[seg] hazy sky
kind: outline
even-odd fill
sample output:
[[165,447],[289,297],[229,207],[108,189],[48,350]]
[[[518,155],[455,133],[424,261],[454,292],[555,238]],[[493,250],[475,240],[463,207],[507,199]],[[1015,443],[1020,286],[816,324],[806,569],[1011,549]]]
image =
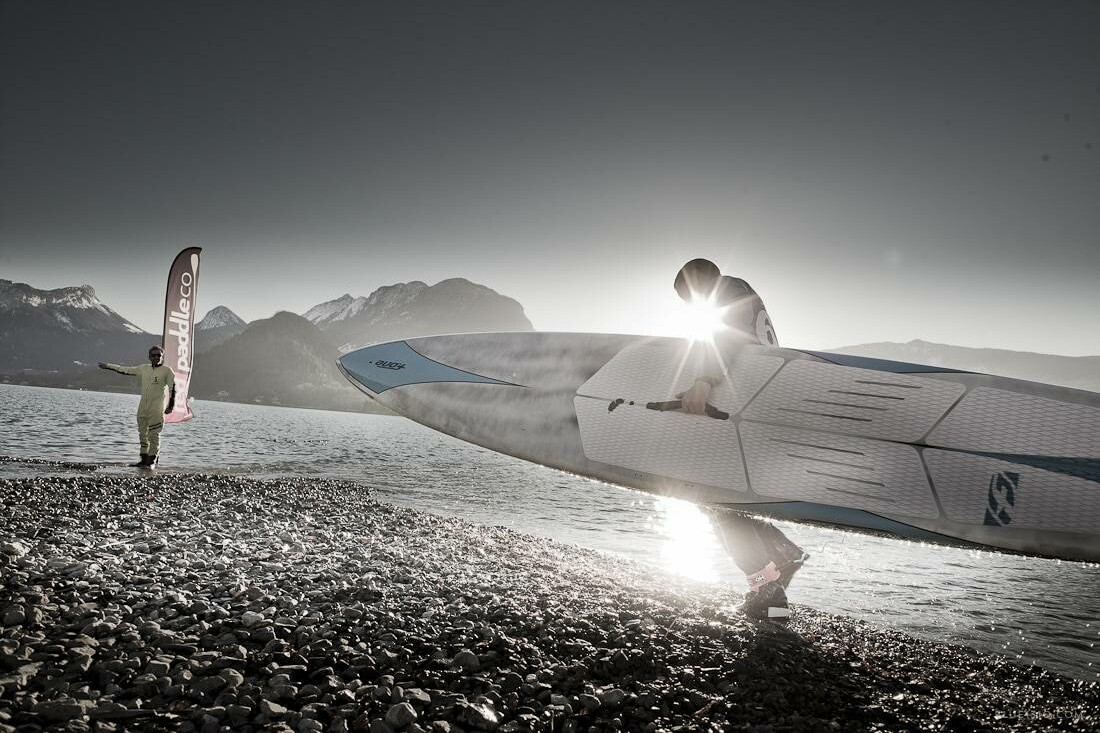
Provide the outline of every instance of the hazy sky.
[[0,277],[47,288],[89,282],[106,303],[148,330],[158,331],[166,270],[173,253],[190,243],[205,247],[200,311],[224,303],[248,320],[401,281],[466,277],[520,300],[537,329],[667,333],[677,302],[670,283],[681,262],[703,255],[754,284],[764,297],[783,345],[811,348],[911,338],[1067,354],[1100,354],[1100,3],[1092,2],[658,2],[295,2],[0,2]]

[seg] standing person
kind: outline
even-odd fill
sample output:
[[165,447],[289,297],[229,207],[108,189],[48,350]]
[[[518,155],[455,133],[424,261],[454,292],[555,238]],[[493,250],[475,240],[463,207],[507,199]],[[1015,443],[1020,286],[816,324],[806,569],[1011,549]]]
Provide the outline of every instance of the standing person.
[[[790,614],[786,593],[790,581],[809,556],[771,523],[738,512],[716,508],[709,512],[719,535],[732,560],[746,576],[750,589],[739,609],[748,617],[786,623]],[[716,264],[704,259],[695,259],[685,264],[677,274],[674,285],[677,292],[685,301],[708,301],[718,306],[725,306],[723,321],[726,330],[715,338],[715,349],[720,354],[724,346],[747,343],[775,346],[777,342],[774,329],[760,297],[745,280],[722,275]],[[715,358],[694,383],[681,397],[683,411],[703,415],[712,390],[726,378],[719,358]]]
[[[174,409],[176,393],[175,376],[171,368],[163,365],[164,351],[160,346],[152,346],[148,353],[150,363],[133,366],[126,366],[99,362],[98,367],[122,374],[139,376],[141,381],[141,397],[138,407],[137,416],[138,432],[140,443],[141,461],[130,465],[150,469],[155,466],[159,455],[160,437],[165,415]],[[167,405],[164,403],[167,393]]]

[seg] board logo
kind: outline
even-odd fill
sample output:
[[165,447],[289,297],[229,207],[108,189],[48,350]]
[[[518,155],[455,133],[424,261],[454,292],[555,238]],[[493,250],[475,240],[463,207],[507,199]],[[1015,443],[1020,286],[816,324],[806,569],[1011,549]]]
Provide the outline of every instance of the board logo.
[[1015,505],[1015,495],[1019,481],[1019,474],[1015,472],[997,472],[991,476],[988,493],[988,503],[985,514],[984,524],[992,526],[1006,526],[1012,522]]
[[398,370],[405,368],[406,364],[397,362],[379,360],[372,363],[376,366],[385,369]]

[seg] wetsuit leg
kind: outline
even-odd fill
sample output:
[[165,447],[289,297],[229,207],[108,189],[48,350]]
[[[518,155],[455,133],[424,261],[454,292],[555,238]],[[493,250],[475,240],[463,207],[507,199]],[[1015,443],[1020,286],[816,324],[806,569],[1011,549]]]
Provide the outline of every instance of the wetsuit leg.
[[778,567],[782,567],[802,557],[802,549],[796,545],[780,530],[771,523],[746,515],[731,511],[717,510],[711,512],[719,537],[734,563],[749,577],[771,563]]
[[758,527],[758,533],[763,543],[769,547],[770,560],[781,566],[799,559],[803,556],[803,549],[798,546],[777,527],[769,522],[761,522],[762,526]]
[[148,426],[149,446],[148,455],[155,458],[159,455],[160,437],[163,426],[163,416],[154,423]]
[[140,445],[140,452],[143,456],[149,454],[149,422],[146,416],[139,413],[137,417],[138,433]]

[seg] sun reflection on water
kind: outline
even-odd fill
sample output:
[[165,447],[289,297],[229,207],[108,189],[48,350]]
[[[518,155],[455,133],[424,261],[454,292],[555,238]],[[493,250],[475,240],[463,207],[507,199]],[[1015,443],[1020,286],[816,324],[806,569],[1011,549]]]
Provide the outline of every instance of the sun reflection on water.
[[721,577],[715,562],[723,552],[709,517],[696,505],[683,500],[663,496],[654,502],[653,526],[662,538],[660,549],[661,563],[667,570],[694,580],[704,582],[718,582]]

